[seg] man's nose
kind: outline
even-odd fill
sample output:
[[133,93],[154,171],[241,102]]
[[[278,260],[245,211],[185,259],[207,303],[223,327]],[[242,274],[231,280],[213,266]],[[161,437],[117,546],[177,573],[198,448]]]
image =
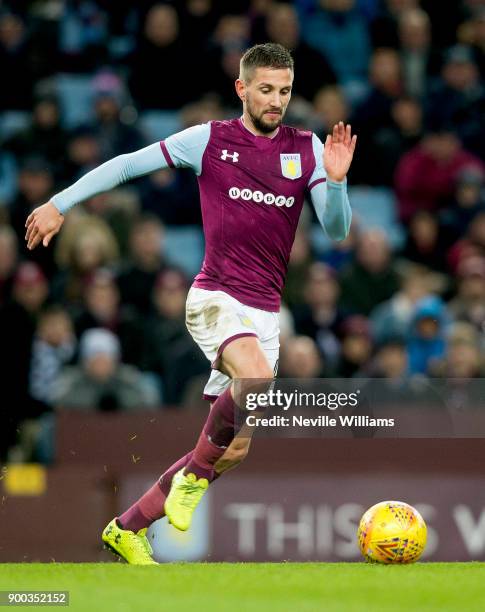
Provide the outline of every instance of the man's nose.
[[272,97],[270,102],[272,108],[279,109],[281,108],[281,98],[279,94],[278,93],[274,93]]

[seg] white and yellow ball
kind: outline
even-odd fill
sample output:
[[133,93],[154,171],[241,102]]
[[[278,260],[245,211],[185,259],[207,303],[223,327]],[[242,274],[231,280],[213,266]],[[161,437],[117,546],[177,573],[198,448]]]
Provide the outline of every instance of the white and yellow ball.
[[426,544],[427,530],[425,522],[419,512],[411,506],[403,502],[397,501],[385,501],[374,505],[365,512],[361,519],[358,530],[358,542],[360,550],[367,561],[375,563],[392,564],[414,563],[422,554]]

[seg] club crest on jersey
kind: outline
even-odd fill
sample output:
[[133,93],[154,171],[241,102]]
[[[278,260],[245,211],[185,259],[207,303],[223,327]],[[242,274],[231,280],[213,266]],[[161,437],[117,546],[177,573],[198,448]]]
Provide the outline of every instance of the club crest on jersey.
[[288,154],[280,154],[280,159],[281,165],[282,175],[286,178],[294,180],[299,178],[302,176],[301,159],[299,153],[290,153]]

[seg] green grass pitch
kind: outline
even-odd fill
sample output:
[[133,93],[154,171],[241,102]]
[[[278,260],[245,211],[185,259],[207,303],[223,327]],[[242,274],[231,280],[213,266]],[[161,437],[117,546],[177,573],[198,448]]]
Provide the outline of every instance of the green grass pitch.
[[[81,564],[0,564],[0,590],[70,590],[70,607],[57,607],[58,610],[85,611],[147,612],[151,611],[192,612],[267,612],[335,612],[423,611],[430,612],[483,611],[485,604],[485,563],[420,563],[409,566],[379,566],[362,563],[319,563],[237,564],[221,563],[165,564],[158,567],[134,567],[119,563]],[[41,609],[54,609],[52,605]]]

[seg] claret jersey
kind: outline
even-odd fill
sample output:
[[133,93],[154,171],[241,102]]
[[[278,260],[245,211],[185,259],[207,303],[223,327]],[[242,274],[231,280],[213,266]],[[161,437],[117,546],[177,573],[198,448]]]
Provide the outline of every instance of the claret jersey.
[[168,138],[160,143],[168,164],[173,167],[192,167],[198,175],[206,248],[202,269],[195,279],[194,286],[210,290],[223,290],[245,304],[262,310],[278,311],[290,253],[304,200],[305,191],[325,179],[321,156],[317,157],[320,141],[310,132],[302,131],[283,125],[272,138],[255,135],[246,128],[240,118],[227,121],[213,121],[208,124],[193,127]]

